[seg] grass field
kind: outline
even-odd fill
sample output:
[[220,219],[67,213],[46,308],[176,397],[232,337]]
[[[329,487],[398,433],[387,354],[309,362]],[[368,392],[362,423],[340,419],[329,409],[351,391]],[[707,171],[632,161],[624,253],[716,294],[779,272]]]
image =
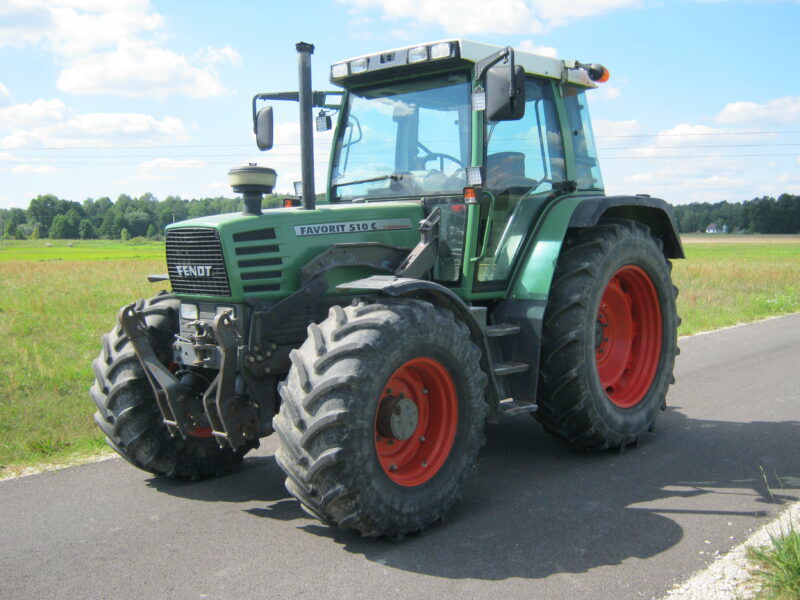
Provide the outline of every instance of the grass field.
[[[99,241],[72,242],[39,240],[27,242],[5,241],[0,248],[0,428],[0,477],[19,472],[26,466],[50,463],[69,463],[106,450],[102,438],[90,419],[95,409],[86,392],[92,381],[91,362],[100,350],[99,337],[112,327],[118,307],[137,298],[153,295],[164,284],[149,284],[145,275],[165,272],[163,243],[151,242],[134,243]],[[800,311],[800,236],[688,236],[684,240],[688,261],[675,261],[674,281],[681,290],[677,307],[682,317],[681,336],[781,314]]]

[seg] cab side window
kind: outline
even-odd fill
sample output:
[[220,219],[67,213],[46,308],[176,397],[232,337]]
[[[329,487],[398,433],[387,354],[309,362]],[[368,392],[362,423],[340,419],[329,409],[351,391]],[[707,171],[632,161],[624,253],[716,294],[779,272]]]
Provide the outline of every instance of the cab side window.
[[581,190],[603,190],[603,185],[585,92],[584,90],[571,86],[567,86],[564,100],[573,144],[575,158],[577,187]]

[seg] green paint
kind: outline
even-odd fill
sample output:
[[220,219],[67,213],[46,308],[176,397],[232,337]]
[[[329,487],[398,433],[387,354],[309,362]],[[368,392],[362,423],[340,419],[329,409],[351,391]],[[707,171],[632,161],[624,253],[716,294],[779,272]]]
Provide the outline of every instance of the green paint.
[[517,299],[547,300],[550,286],[563,239],[570,219],[576,207],[583,201],[583,197],[568,196],[554,201],[539,220],[532,241],[526,249],[511,288],[511,297]]
[[[300,284],[300,269],[315,257],[333,244],[352,242],[379,242],[412,249],[419,240],[418,223],[423,217],[422,206],[413,202],[367,202],[356,204],[333,204],[319,205],[313,210],[298,208],[269,209],[259,216],[245,216],[239,213],[209,216],[170,225],[167,230],[188,227],[207,227],[219,230],[231,293],[225,300],[242,303],[246,297],[261,299],[280,299],[297,290]],[[380,220],[403,219],[408,223],[408,228],[388,231],[367,231],[300,236],[294,227],[303,226]],[[273,228],[276,237],[253,241],[235,242],[234,234]],[[281,257],[282,264],[273,266],[239,267],[239,261]],[[236,249],[240,248],[277,245],[279,251],[236,256]],[[281,287],[276,291],[245,293],[244,286],[275,283]],[[280,272],[280,276],[243,280],[248,273],[269,273]],[[219,301],[220,296],[180,295],[182,299]],[[346,269],[357,278],[369,275],[369,270]],[[332,284],[339,282],[334,274],[329,279]]]

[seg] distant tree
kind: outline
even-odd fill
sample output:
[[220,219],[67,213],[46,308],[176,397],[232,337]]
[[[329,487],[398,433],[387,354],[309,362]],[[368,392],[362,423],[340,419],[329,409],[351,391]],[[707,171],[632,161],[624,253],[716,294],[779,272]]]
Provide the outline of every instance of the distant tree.
[[56,215],[53,221],[50,229],[49,236],[54,239],[74,239],[78,238],[79,232],[78,233],[79,221],[76,221],[67,215]]
[[155,226],[151,223],[148,228],[147,231],[146,236],[150,239],[155,239],[159,237],[158,231]]
[[41,228],[40,224],[36,223],[33,227],[32,231],[29,237],[31,239],[40,239],[41,237]]
[[125,241],[129,240],[131,236],[127,229],[123,227],[120,232],[120,239],[124,241]]
[[79,233],[80,239],[84,240],[91,239],[96,239],[98,236],[96,231],[92,223],[89,219],[84,219],[80,221],[79,229]]
[[57,206],[59,199],[55,196],[48,194],[46,195],[40,195],[36,198],[31,200],[28,209],[28,221],[34,223],[39,223],[43,237],[47,237],[50,228],[57,213]]
[[150,215],[142,211],[130,211],[125,216],[125,225],[132,237],[145,236],[147,232],[148,228],[152,221]]

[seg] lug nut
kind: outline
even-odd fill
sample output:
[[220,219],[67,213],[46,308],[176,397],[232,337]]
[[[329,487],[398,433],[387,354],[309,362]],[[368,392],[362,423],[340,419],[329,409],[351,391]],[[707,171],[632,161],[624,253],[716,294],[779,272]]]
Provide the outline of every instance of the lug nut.
[[421,443],[425,443],[427,441],[425,436],[421,436],[420,435],[419,440]]
[[247,357],[247,361],[250,363],[254,363],[255,361],[255,357],[252,355],[248,355]]
[[397,471],[397,466],[393,464],[391,465],[390,466],[390,471]]
[[424,388],[423,387],[422,392],[423,394],[427,395],[429,393],[428,389]]
[[422,461],[421,465],[424,469],[425,468],[427,467],[427,463],[426,461]]

